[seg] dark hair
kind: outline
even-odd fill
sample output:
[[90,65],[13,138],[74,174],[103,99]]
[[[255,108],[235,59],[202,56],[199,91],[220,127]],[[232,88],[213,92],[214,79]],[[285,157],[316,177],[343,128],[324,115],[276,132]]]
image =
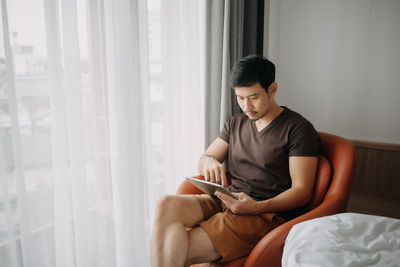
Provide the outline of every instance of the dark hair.
[[241,86],[242,87],[247,87],[259,82],[262,87],[268,92],[268,88],[275,80],[275,65],[270,61],[263,56],[255,55],[249,55],[239,60],[234,66],[231,72],[231,87],[233,88]]

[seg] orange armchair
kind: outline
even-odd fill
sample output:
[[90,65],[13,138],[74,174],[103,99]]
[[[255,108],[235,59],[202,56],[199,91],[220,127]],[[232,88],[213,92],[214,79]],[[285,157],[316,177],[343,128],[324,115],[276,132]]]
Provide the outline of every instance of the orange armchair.
[[[214,265],[224,267],[237,267],[241,266],[250,267],[281,266],[281,261],[283,250],[284,242],[289,232],[294,225],[300,222],[316,218],[344,212],[346,208],[354,175],[355,165],[355,150],[353,145],[345,139],[328,133],[319,132],[321,143],[319,162],[312,198],[308,204],[293,211],[300,215],[276,228],[264,236],[253,249],[248,256],[233,260],[229,262]],[[202,192],[190,183],[184,180],[177,191],[177,194],[202,194]],[[200,179],[204,179],[202,176],[196,176]]]

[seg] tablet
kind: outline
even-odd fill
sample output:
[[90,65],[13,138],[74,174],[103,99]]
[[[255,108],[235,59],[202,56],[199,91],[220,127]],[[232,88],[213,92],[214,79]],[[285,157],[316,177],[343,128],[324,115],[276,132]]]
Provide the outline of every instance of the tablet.
[[217,197],[214,195],[215,191],[218,191],[231,197],[235,199],[239,199],[238,198],[225,188],[218,184],[206,181],[193,178],[189,177],[185,177],[185,179],[197,187],[204,192],[208,194],[213,197]]

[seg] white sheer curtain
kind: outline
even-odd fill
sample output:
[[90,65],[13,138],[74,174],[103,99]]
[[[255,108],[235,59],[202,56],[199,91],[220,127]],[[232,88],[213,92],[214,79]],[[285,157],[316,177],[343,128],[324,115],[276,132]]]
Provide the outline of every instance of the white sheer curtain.
[[203,2],[194,0],[137,0],[1,0],[0,42],[0,266],[79,267],[150,266],[149,242],[156,200],[162,195],[174,192],[183,176],[195,174],[197,160],[203,150],[203,46]]

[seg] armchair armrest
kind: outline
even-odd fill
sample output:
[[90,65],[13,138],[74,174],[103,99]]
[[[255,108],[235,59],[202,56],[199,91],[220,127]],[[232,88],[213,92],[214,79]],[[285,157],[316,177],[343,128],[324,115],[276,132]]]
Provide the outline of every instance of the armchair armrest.
[[[191,183],[186,180],[184,180],[180,185],[178,188],[176,193],[179,194],[203,194],[205,193]],[[200,175],[196,176],[194,176],[192,177],[200,180],[204,180],[204,177]]]

